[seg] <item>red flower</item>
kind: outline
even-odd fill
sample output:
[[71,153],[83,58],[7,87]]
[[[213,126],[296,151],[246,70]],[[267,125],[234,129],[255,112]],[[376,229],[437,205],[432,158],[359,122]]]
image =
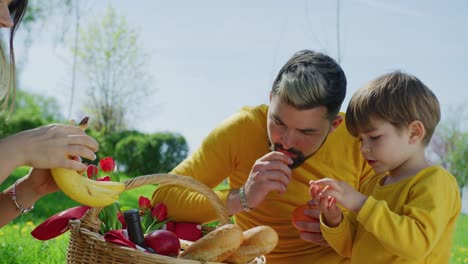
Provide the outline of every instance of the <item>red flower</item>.
[[97,175],[99,170],[98,167],[92,164],[87,167],[87,177],[91,179],[92,179]]
[[151,214],[154,219],[159,222],[164,221],[167,217],[167,208],[165,204],[163,203],[158,203],[153,209]]
[[121,212],[117,212],[117,216],[118,220],[122,225],[122,229],[126,229],[126,223],[124,218]]
[[97,179],[97,181],[111,181],[110,175],[109,177],[108,175]]
[[150,209],[151,209],[151,201],[147,198],[143,196],[140,196],[139,199],[138,203],[140,210],[145,211],[143,210]]
[[100,160],[100,166],[103,171],[107,173],[109,173],[113,171],[115,167],[115,163],[112,157],[107,157],[105,158]]

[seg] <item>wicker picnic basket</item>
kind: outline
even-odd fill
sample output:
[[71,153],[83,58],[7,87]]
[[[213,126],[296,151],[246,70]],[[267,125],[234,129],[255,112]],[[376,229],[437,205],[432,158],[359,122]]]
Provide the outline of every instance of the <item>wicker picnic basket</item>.
[[[218,262],[203,262],[192,260],[188,260],[143,252],[132,248],[122,246],[105,241],[103,237],[99,232],[101,222],[98,217],[99,213],[103,208],[101,207],[93,207],[80,219],[69,221],[70,233],[70,240],[67,255],[67,263],[110,263],[114,264],[121,263],[156,264],[222,264]],[[206,196],[213,206],[216,211],[220,221],[220,225],[224,225],[229,223],[230,219],[226,210],[218,196],[209,188],[203,184],[192,178],[173,174],[154,174],[150,175],[136,177],[125,181],[125,191],[149,184],[159,184],[159,186],[170,185],[179,185],[201,193]],[[259,256],[248,264],[262,264],[266,263],[264,256]]]

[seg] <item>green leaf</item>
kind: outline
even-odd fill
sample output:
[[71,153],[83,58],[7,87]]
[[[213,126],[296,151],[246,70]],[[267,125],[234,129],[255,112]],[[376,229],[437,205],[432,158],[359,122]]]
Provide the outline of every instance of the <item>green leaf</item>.
[[155,219],[153,222],[146,230],[145,233],[147,234],[152,232],[152,231],[160,229],[163,226],[168,222],[172,220],[172,217],[170,217],[165,220],[160,222],[157,222]]

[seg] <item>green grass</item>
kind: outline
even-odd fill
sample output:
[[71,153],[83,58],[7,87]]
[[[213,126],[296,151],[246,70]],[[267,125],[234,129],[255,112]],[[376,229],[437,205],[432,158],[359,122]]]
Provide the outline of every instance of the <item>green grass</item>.
[[59,264],[66,263],[66,255],[69,238],[69,233],[48,241],[40,241],[33,238],[30,233],[35,227],[32,221],[21,223],[12,223],[0,229],[0,263],[18,264],[27,263],[42,263]]
[[[0,229],[0,263],[53,263],[66,263],[66,255],[69,238],[69,231],[63,235],[48,241],[40,241],[33,238],[30,234],[34,227],[52,215],[63,210],[77,205],[77,203],[71,200],[61,192],[59,192],[46,196],[36,203],[35,209],[28,215],[20,216],[9,224]],[[468,263],[468,215],[463,214],[458,218],[454,239],[454,244],[452,250],[451,264],[457,264]],[[142,195],[150,198],[156,186],[146,185],[122,193],[119,200],[122,207],[138,207],[138,198]],[[27,172],[28,168],[20,168],[13,173],[4,183],[0,185],[0,190],[3,190]],[[226,184],[222,184],[215,189],[222,189],[226,187]],[[120,176],[122,181],[128,178],[124,176]]]
[[454,236],[454,244],[452,250],[451,264],[455,264],[468,263],[468,215],[462,213],[458,219],[456,228]]

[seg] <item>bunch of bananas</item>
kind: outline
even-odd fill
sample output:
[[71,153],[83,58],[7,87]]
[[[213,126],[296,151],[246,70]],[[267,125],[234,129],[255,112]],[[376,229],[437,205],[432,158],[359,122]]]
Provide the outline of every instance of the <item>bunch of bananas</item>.
[[[93,207],[103,207],[111,204],[119,199],[119,194],[125,190],[125,186],[123,182],[103,181],[97,181],[87,178],[75,171],[62,168],[54,168],[50,170],[54,180],[60,189],[70,198],[81,204]],[[81,121],[79,125],[82,129],[86,129],[88,118],[86,117]]]
[[77,172],[72,170],[60,168],[55,168],[50,171],[54,179],[59,188],[70,198],[81,204],[93,207],[103,207],[109,205],[118,200],[120,193],[124,191],[125,187],[124,183],[120,182],[106,181],[96,181],[83,176]]

